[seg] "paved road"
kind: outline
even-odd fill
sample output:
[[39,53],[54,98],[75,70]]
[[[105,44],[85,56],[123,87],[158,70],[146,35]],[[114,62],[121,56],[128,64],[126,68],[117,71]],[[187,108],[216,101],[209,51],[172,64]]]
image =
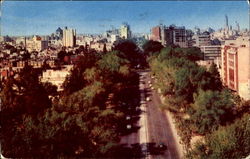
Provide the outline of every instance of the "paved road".
[[[148,72],[140,72],[141,77],[140,78],[140,87],[139,85],[140,90],[143,90],[141,94],[141,109],[143,112],[141,113],[139,121],[134,125],[140,126],[139,131],[126,136],[122,137],[121,143],[130,145],[133,144],[138,143],[142,144],[147,143],[157,143],[155,144],[164,143],[168,148],[164,154],[158,155],[150,155],[145,158],[160,159],[181,159],[182,154],[180,152],[180,146],[178,142],[176,142],[176,132],[173,127],[173,123],[170,123],[169,118],[166,112],[159,110],[159,106],[161,103],[158,93],[149,87],[151,79]],[[144,102],[146,97],[149,97],[153,100]]]
[[176,135],[173,133],[177,133],[173,129],[169,120],[169,116],[167,116],[166,112],[159,109],[159,106],[161,103],[159,95],[155,90],[150,89],[148,81],[152,81],[148,74],[145,79],[145,83],[148,85],[146,87],[148,91],[148,95],[152,100],[147,103],[147,110],[149,138],[149,142],[153,142],[158,143],[162,142],[166,144],[168,146],[168,150],[162,155],[154,156],[151,158],[174,159],[180,159],[181,157],[181,153],[180,155],[179,148],[180,146],[178,142],[176,142]]

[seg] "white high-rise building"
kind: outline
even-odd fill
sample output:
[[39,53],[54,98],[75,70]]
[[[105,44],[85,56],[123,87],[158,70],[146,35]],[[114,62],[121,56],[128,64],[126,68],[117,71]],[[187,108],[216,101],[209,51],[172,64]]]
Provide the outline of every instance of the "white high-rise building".
[[63,31],[63,46],[68,47],[74,47],[76,44],[76,30],[72,29],[68,29],[66,26],[65,29]]
[[130,26],[126,23],[125,23],[121,26],[120,31],[120,37],[123,39],[127,39],[131,38],[131,33]]

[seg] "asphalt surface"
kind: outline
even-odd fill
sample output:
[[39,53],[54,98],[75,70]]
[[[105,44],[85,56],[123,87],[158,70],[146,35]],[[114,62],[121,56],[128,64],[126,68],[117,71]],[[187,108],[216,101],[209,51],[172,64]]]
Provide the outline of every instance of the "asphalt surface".
[[[165,111],[160,110],[159,106],[161,103],[159,95],[156,90],[152,90],[150,87],[151,83],[154,83],[150,77],[148,72],[140,72],[139,74],[141,75],[140,79],[141,100],[141,105],[140,107],[142,111],[139,121],[135,125],[140,127],[139,131],[130,134],[126,136],[123,136],[121,140],[121,144],[127,144],[128,146],[133,144],[140,143],[138,144],[152,143],[156,145],[162,143],[167,146],[167,150],[160,154],[155,155],[151,154],[142,158],[155,159],[181,159],[180,146],[176,139],[176,132],[173,127],[173,123],[170,123],[169,117]],[[150,97],[150,101],[146,101],[146,97]]]
[[148,74],[145,79],[146,87],[148,91],[147,96],[150,97],[151,101],[147,102],[148,131],[149,137],[149,142],[156,143],[164,143],[168,148],[166,152],[165,150],[165,153],[161,155],[154,156],[151,158],[168,159],[180,159],[181,157],[180,153],[178,151],[178,146],[179,146],[174,136],[174,131],[173,131],[169,121],[169,116],[167,116],[165,111],[160,110],[159,106],[161,103],[159,95],[156,90],[152,90],[149,86],[150,84],[147,82],[152,80],[151,79]]

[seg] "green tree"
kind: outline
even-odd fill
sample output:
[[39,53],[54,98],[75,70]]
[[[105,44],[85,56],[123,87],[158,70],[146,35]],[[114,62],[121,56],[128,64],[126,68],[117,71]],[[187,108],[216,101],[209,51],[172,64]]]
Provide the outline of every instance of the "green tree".
[[96,60],[97,62],[99,58],[98,55],[94,54],[87,54],[85,55],[80,57],[79,61],[76,65],[71,71],[69,76],[67,76],[63,84],[63,89],[64,87],[63,94],[66,96],[81,89],[85,86],[86,86],[86,80],[84,80],[84,74],[85,70],[92,67],[96,65]]
[[213,90],[221,90],[222,88],[222,84],[219,72],[218,71],[217,67],[215,63],[212,63],[209,69],[210,70],[208,70],[211,75],[212,78],[211,87]]
[[16,98],[17,94],[16,96],[16,91],[13,89],[15,80],[13,79],[15,78],[10,77],[10,79],[9,77],[3,86],[3,89],[1,93],[1,108],[3,112],[6,109],[15,109],[16,104],[15,102]]
[[117,41],[114,45],[113,51],[114,50],[118,51],[119,58],[120,56],[121,58],[129,60],[132,65],[135,66],[139,64],[137,63],[141,60],[137,58],[141,57],[139,55],[139,50],[137,46],[133,41],[129,40],[119,40],[121,41]]
[[48,82],[44,82],[46,83],[43,83],[43,86],[45,90],[47,95],[50,96],[56,96],[58,94],[57,90],[57,86],[52,84],[53,83]]
[[173,57],[173,52],[174,50],[173,49],[169,47],[164,47],[166,48],[161,49],[160,54],[158,56],[159,61],[161,61],[169,59]]
[[102,57],[97,63],[99,67],[101,70],[110,72],[111,74],[115,72],[119,72],[120,71],[120,67],[124,65],[128,65],[130,63],[125,59],[121,58],[117,55],[120,54],[116,51],[114,52],[110,52]]
[[144,51],[144,54],[148,56],[149,55],[153,53],[160,52],[163,47],[161,43],[157,41],[149,40],[150,41],[146,41],[143,45],[142,47]]
[[39,81],[38,76],[38,71],[33,68],[29,66],[25,66],[21,71],[16,79],[14,79],[11,77],[7,80],[1,93],[2,104],[1,119],[1,124],[3,133],[1,136],[1,142],[3,149],[3,154],[7,157],[14,158],[31,157],[33,153],[31,151],[36,144],[37,138],[36,134],[32,132],[25,134],[26,128],[30,126],[22,122],[26,116],[29,116],[33,119],[35,124],[37,124],[36,119],[35,121],[37,115],[44,112],[47,108],[51,106],[51,102],[48,97],[46,91],[43,86]]
[[42,84],[39,80],[39,77],[38,70],[35,69],[30,66],[26,65],[21,71],[19,74],[19,78],[17,80],[18,92],[22,100],[23,108],[26,114],[27,113],[32,114],[36,114],[43,110],[51,105],[51,101],[49,99],[45,89],[44,88]]
[[235,159],[239,159],[244,158],[248,156],[250,152],[250,120],[250,114],[245,114],[242,118],[238,119],[232,124],[225,126],[220,126],[219,129],[206,136],[205,144],[204,142],[199,142],[191,152],[189,158],[196,159],[201,159],[205,158],[210,159],[230,159],[234,158]]
[[181,96],[186,100],[190,102],[192,102],[193,98],[191,97],[193,97],[194,89],[189,77],[190,73],[188,69],[186,68],[182,68],[178,70],[175,74],[175,86],[174,91],[175,89],[175,95],[177,96]]
[[219,125],[225,123],[232,114],[232,110],[234,106],[233,98],[229,92],[225,91],[221,92],[208,90],[209,91],[199,91],[198,95],[197,95],[193,98],[195,99],[194,104],[191,105],[193,110],[195,110],[189,115],[191,115],[191,119],[194,123],[197,129],[196,131],[202,134],[210,133],[212,131],[217,129]]
[[187,59],[191,61],[195,61],[200,60],[203,58],[203,55],[200,49],[196,47],[193,47],[189,48],[175,48],[174,51],[174,55],[177,57],[182,57]]
[[103,53],[107,53],[106,42],[105,44],[104,42]]
[[64,58],[67,54],[67,52],[63,50],[61,50],[58,54],[57,56],[60,62],[63,62]]
[[203,54],[200,49],[201,48],[196,47],[192,47],[190,48],[186,48],[184,52],[184,55],[182,55],[191,61],[195,61],[202,60],[203,58]]

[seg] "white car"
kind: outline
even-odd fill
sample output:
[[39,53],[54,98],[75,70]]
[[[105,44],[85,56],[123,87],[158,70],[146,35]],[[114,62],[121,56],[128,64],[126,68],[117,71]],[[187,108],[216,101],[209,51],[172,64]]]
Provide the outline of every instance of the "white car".
[[130,116],[126,116],[126,120],[130,120],[132,118]]
[[127,126],[127,129],[131,129],[132,127],[129,123]]
[[151,101],[150,97],[148,97],[147,96],[146,101]]

